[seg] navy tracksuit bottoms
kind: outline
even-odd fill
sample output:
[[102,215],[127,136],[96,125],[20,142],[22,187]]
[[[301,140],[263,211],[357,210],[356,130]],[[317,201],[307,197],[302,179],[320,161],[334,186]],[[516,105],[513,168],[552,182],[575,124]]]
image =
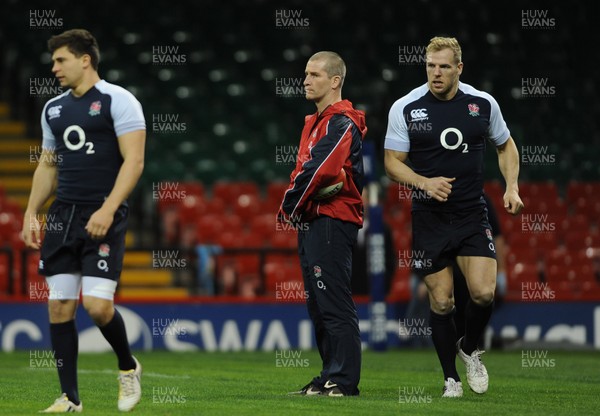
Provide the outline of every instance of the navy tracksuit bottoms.
[[307,300],[308,313],[314,325],[317,346],[323,363],[322,372],[312,382],[322,388],[328,380],[337,384],[345,395],[358,395],[361,365],[361,342],[356,309],[351,293],[352,254],[358,231],[358,225],[341,220],[323,216],[311,221],[306,230],[298,232],[298,248]]

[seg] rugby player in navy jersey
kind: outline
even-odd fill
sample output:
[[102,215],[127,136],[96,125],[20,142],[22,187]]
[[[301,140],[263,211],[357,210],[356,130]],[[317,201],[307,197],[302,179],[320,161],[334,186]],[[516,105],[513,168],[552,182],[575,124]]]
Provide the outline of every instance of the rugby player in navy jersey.
[[[475,393],[485,393],[488,388],[488,373],[480,358],[483,351],[477,350],[477,343],[489,320],[492,312],[496,279],[496,255],[483,194],[483,166],[486,141],[490,141],[497,150],[500,170],[507,184],[502,206],[510,213],[516,216],[523,207],[518,188],[519,158],[516,146],[504,121],[498,105],[492,96],[459,81],[463,68],[460,45],[455,38],[434,37],[426,49],[426,64],[427,82],[395,102],[390,109],[385,144],[385,166],[387,175],[393,180],[413,188],[412,209],[413,254],[416,259],[415,272],[423,278],[428,289],[430,304],[432,339],[444,373],[443,397],[459,397],[463,395],[462,385],[454,363],[457,353],[466,366],[468,384]],[[456,341],[456,329],[452,318],[454,310],[452,266],[454,259],[465,276],[471,297],[465,309],[466,320],[465,336]]]
[[[77,376],[78,335],[75,324],[75,315],[81,291],[84,307],[115,352],[118,359],[119,375],[118,410],[131,411],[141,398],[141,365],[131,354],[122,317],[114,307],[114,295],[122,267],[128,211],[126,199],[135,186],[143,170],[146,129],[142,107],[133,95],[124,89],[100,79],[98,74],[99,50],[96,39],[86,30],[74,29],[53,37],[47,42],[53,63],[52,71],[66,92],[48,101],[44,107],[41,118],[43,134],[42,156],[33,177],[32,187],[24,218],[23,239],[29,248],[41,249],[39,272],[45,276],[49,287],[48,303],[51,343],[57,366],[62,395],[44,413],[82,412],[82,404],[78,393]],[[46,235],[41,243],[38,216],[45,203],[56,192],[56,198],[48,211]]]

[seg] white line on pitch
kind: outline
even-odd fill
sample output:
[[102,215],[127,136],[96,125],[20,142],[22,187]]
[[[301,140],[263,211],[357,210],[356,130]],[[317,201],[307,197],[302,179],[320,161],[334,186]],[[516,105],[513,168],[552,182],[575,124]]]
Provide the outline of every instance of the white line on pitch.
[[[145,377],[157,378],[176,379],[189,379],[192,377],[188,375],[173,375],[165,374],[150,372],[143,372],[142,376]],[[78,373],[85,374],[117,374],[117,370],[106,369],[100,370],[78,369]],[[56,371],[56,368],[35,368],[27,367],[26,370],[37,370]]]

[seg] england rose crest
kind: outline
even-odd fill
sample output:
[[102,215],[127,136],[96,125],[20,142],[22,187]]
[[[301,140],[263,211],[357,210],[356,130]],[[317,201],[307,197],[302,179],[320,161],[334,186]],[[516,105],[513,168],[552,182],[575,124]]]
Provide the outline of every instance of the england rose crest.
[[101,102],[99,101],[94,101],[90,106],[89,111],[89,115],[91,116],[95,116],[99,114],[100,114],[101,108]]
[[473,116],[474,117],[479,116],[479,107],[477,104],[473,103],[469,103],[468,105],[469,115]]

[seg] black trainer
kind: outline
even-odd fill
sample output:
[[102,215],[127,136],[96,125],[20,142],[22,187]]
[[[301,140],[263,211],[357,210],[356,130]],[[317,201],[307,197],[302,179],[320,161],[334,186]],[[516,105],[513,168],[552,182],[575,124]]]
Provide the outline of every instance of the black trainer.
[[315,384],[311,381],[299,391],[288,393],[291,394],[295,394],[309,396],[316,395],[320,395],[323,393],[321,389]]
[[325,383],[322,394],[323,395],[331,397],[342,397],[346,395],[340,390],[340,389],[337,384],[329,380]]

